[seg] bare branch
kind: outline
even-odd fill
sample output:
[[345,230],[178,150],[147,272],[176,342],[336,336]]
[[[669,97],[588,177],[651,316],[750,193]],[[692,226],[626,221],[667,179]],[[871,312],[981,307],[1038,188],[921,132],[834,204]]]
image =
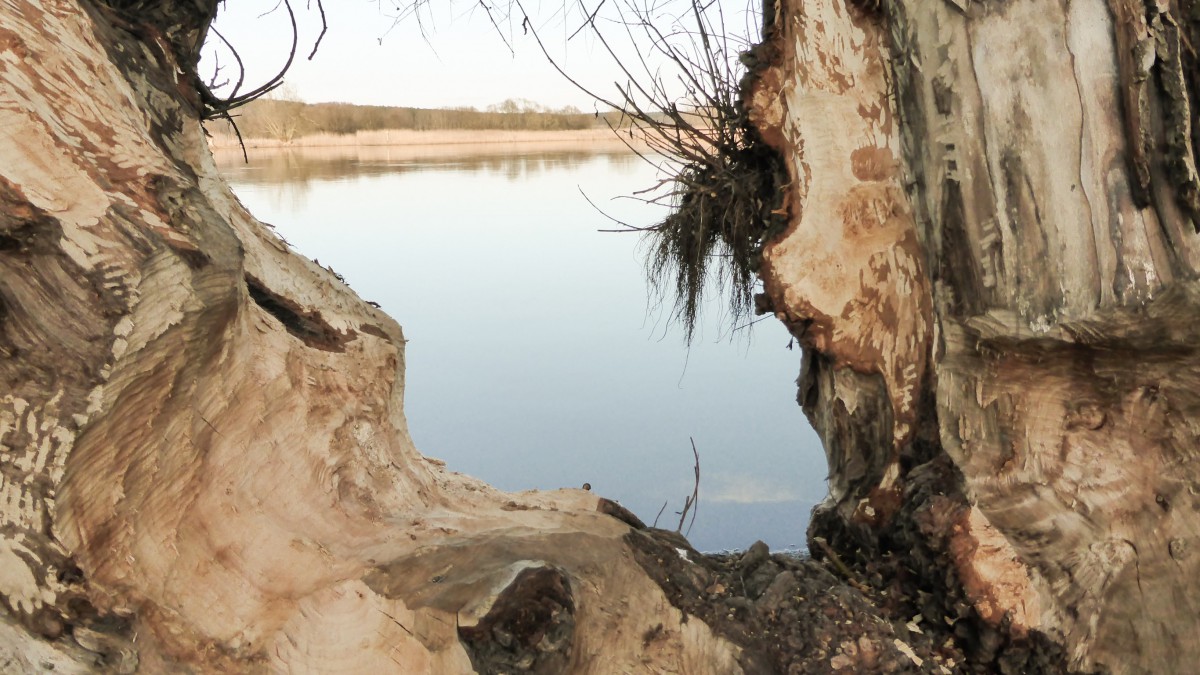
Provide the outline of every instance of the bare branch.
[[[238,64],[239,75],[236,83],[228,96],[222,97],[215,94],[212,86],[207,86],[197,78],[199,92],[204,106],[203,119],[230,119],[229,112],[250,102],[259,99],[279,87],[295,59],[299,45],[299,32],[296,16],[290,0],[280,0],[271,9],[259,15],[260,19],[282,8],[286,10],[291,30],[291,43],[285,63],[276,74],[265,83],[246,93],[241,93],[245,75],[245,68],[241,57],[236,48],[220,33],[214,28],[211,29],[231,53]],[[308,57],[310,61],[314,56],[328,30],[328,25],[322,0],[315,0],[317,10],[321,18],[321,31],[315,41]],[[307,7],[311,10],[313,0],[309,0]]]
[[229,50],[233,56],[237,64],[239,71],[239,75],[237,81],[232,90],[229,98],[234,98],[240,90],[244,82],[245,72],[244,64],[238,52],[228,40],[214,27],[210,29],[212,33],[216,35]]
[[492,13],[490,4],[488,4],[487,0],[479,0],[478,5],[484,9],[490,22],[512,56],[516,54],[509,40],[504,34]]
[[[322,26],[321,31],[314,43],[311,51],[308,57],[310,61],[314,58],[321,43],[328,29],[325,12],[323,5],[323,0],[316,0],[316,4],[321,18],[321,22]],[[311,9],[311,1],[309,6]]]
[[690,438],[694,459],[694,486],[692,495],[685,499],[684,506],[680,514],[680,520],[676,531],[683,533],[683,529],[689,510],[692,514],[692,519],[688,526],[687,535],[693,526],[698,508],[698,494],[700,478],[700,468],[699,457],[694,440],[694,438]]
[[593,12],[587,16],[587,19],[566,39],[569,41],[579,34],[582,30],[590,25],[594,26],[594,22],[596,15],[608,0],[601,0],[601,1]]
[[582,189],[578,188],[580,193],[589,204],[599,213],[613,222],[623,226],[623,230],[599,230],[607,232],[628,232],[645,231],[650,228],[639,227],[631,225],[608,214],[598,207]]

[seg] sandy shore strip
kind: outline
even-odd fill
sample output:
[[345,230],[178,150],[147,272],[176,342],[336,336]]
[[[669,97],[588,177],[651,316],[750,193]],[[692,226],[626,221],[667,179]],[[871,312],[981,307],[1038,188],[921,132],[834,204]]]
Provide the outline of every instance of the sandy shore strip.
[[[308,158],[326,160],[349,159],[359,161],[417,161],[453,158],[500,156],[536,153],[629,153],[629,147],[612,131],[605,129],[589,129],[574,131],[455,131],[445,130],[421,132],[404,130],[367,132],[351,135],[315,135],[296,139],[290,144],[271,139],[246,139],[246,151],[249,157],[276,157],[296,152]],[[218,165],[243,163],[242,150],[235,137],[214,134],[209,141]],[[648,150],[644,144],[636,142],[632,145],[640,151]]]
[[[342,135],[330,134],[318,134],[299,137],[290,141],[261,138],[245,138],[246,148],[346,147],[351,146],[421,146],[511,144],[543,144],[574,148],[603,149],[598,146],[625,147],[615,132],[605,127],[579,130],[531,131],[483,130],[374,130]],[[209,138],[212,149],[240,149],[237,137],[222,133],[215,133]],[[625,133],[625,140],[633,140]]]

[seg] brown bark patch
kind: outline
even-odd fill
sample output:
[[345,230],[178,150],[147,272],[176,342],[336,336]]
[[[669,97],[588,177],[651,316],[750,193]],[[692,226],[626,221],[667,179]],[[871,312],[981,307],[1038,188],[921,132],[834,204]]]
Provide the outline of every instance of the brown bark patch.
[[1026,568],[1002,534],[987,522],[980,511],[936,496],[927,514],[926,527],[948,532],[947,550],[962,582],[964,594],[971,600],[981,619],[997,628],[1007,624],[1015,637],[1022,637],[1040,622],[1040,604]]
[[627,524],[636,529],[645,529],[646,525],[637,516],[627,509],[614,501],[604,498],[600,498],[597,510],[601,513],[608,515]]
[[[842,219],[846,240],[858,240],[865,236],[875,233],[886,227],[902,228],[906,213],[902,195],[896,190],[887,186],[868,183],[851,187],[837,207],[838,214]],[[855,171],[856,175],[860,169],[856,163]],[[885,153],[890,154],[886,149],[878,149]],[[889,232],[888,237],[894,237],[893,233]]]
[[382,328],[377,325],[368,323],[364,323],[359,326],[359,330],[364,333],[384,340],[390,343],[392,339]]
[[851,166],[855,177],[862,181],[880,181],[893,177],[898,169],[898,163],[891,150],[885,147],[871,146],[863,146],[851,152]]
[[29,54],[28,50],[24,41],[18,34],[8,30],[0,30],[0,53],[9,52],[13,54],[19,62],[28,58]]

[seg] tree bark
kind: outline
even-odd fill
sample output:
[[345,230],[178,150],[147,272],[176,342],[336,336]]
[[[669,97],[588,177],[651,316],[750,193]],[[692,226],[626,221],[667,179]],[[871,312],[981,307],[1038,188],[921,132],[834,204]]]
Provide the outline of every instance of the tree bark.
[[[734,672],[739,649],[671,606],[625,542],[633,519],[619,507],[581,489],[507,495],[416,453],[402,411],[404,338],[398,325],[251,217],[217,174],[199,119],[191,59],[217,3],[157,3],[159,9],[58,0],[4,0],[0,5],[0,401],[0,592],[9,613],[0,626],[0,670],[121,671],[452,672],[492,669],[505,658],[537,672]],[[643,646],[641,635],[657,624],[656,641]]]
[[[772,63],[747,94],[748,108],[765,136],[788,160],[790,229],[766,250],[762,276],[771,307],[808,348],[799,397],[824,441],[831,465],[831,491],[809,531],[866,566],[897,554],[928,580],[942,570],[950,579],[943,603],[948,622],[982,622],[998,631],[994,644],[1048,640],[1062,646],[1070,668],[1124,673],[1182,672],[1199,658],[1196,535],[1200,532],[1197,442],[1200,437],[1196,313],[1199,254],[1196,164],[1197,7],[1193,1],[1145,3],[1127,0],[876,2],[780,2],[771,29]],[[970,616],[949,611],[958,597],[967,600]]]

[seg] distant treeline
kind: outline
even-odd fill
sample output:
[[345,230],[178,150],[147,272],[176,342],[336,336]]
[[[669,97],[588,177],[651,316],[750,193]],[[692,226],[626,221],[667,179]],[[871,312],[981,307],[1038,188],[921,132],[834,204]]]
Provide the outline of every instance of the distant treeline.
[[500,130],[515,131],[576,130],[607,126],[606,118],[618,124],[622,118],[618,113],[585,113],[573,107],[551,110],[528,101],[511,99],[483,110],[470,108],[433,109],[357,105],[342,103],[323,103],[309,104],[296,101],[273,99],[259,99],[235,111],[235,121],[243,137],[251,138],[270,138],[283,141],[314,134],[351,134],[362,131],[390,130]]

